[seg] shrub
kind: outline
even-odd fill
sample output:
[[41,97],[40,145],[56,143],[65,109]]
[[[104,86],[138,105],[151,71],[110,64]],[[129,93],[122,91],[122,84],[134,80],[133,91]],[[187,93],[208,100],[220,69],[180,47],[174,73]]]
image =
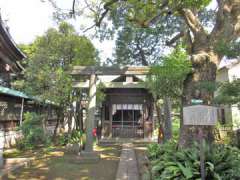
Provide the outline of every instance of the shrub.
[[64,134],[59,137],[59,144],[64,145],[68,144],[72,144],[79,143],[82,147],[85,143],[85,134],[81,131],[77,130],[73,130],[71,134],[67,134],[67,133]]
[[[176,149],[177,145],[171,142],[163,145],[153,144],[148,147],[148,156],[150,160],[151,164],[151,171],[153,179],[177,179],[189,179],[193,180],[201,178],[200,169],[200,163],[199,148],[197,144],[190,148],[182,149]],[[205,144],[204,146],[205,162],[206,180],[218,180],[222,179],[227,180],[234,180],[240,179],[240,151],[236,148],[224,145],[216,144],[209,146]]]
[[23,137],[23,138],[18,141],[17,142],[16,144],[17,148],[22,149],[29,149],[38,147],[40,145],[45,145],[50,143],[50,141],[48,137],[44,134],[44,131],[42,125],[42,120],[41,116],[35,113],[30,113],[28,112],[24,114],[24,119],[23,123],[20,127],[19,129],[22,131]]

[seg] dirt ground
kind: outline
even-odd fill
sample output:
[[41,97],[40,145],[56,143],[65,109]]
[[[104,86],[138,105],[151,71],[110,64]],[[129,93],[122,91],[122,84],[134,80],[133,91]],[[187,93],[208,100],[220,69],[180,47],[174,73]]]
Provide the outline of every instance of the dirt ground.
[[71,154],[71,155],[64,152],[64,148],[54,149],[46,153],[42,153],[36,154],[37,160],[33,161],[30,167],[24,167],[17,170],[2,178],[5,180],[9,179],[14,180],[12,179],[23,180],[115,180],[117,170],[120,157],[121,147],[118,145],[106,145],[102,146],[99,146],[94,149],[100,154],[101,160],[97,163],[96,163],[88,164],[90,163],[80,164],[73,161],[76,155]]

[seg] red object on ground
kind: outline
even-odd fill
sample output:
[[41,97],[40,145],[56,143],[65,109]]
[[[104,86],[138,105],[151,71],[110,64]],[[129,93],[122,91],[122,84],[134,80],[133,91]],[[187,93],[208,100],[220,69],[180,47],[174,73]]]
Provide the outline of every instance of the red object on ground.
[[92,133],[92,134],[95,138],[97,135],[97,128],[93,128]]

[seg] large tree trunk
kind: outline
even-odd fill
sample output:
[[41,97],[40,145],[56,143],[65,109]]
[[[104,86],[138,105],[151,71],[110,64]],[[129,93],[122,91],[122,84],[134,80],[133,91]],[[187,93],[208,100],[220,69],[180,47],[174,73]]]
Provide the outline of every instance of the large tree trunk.
[[76,124],[76,129],[82,131],[83,131],[83,120],[82,109],[81,100],[82,102],[81,92],[79,91],[77,91],[76,96],[80,98],[77,99],[76,106],[76,110],[75,114],[76,113],[75,117],[77,118],[75,118]]
[[51,108],[50,105],[46,105],[44,109],[45,109],[43,115],[44,113],[43,127],[44,133],[47,134],[48,133],[47,126],[50,114],[51,109],[49,108]]
[[[192,56],[192,61],[193,69],[194,69],[192,73],[188,75],[184,82],[183,94],[182,101],[183,107],[191,105],[191,100],[194,99],[199,99],[203,100],[203,104],[208,105],[212,105],[213,97],[213,92],[209,92],[205,89],[201,88],[199,88],[199,83],[204,82],[210,82],[215,83],[216,77],[217,65],[218,59],[219,57],[211,51],[206,50],[204,51],[199,51]],[[193,141],[197,141],[198,139],[198,126],[187,126],[183,124],[183,118],[181,113],[180,133],[179,142],[180,147],[181,146],[186,146],[191,145]],[[214,140],[213,132],[213,128],[208,126],[203,128],[203,133],[205,137],[206,141],[211,142]],[[207,41],[206,44],[207,46]]]
[[[240,34],[240,23],[239,19],[240,11],[240,0],[231,0],[225,1],[217,0],[218,9],[216,15],[216,20],[213,29],[210,34],[206,31],[195,13],[190,9],[184,8],[179,10],[179,12],[183,18],[188,28],[189,33],[186,33],[185,38],[186,43],[188,48],[187,49],[189,53],[192,57],[192,63],[194,71],[190,74],[189,74],[184,83],[182,102],[183,106],[191,105],[191,99],[202,99],[204,104],[211,105],[213,98],[213,92],[207,92],[206,90],[197,88],[197,83],[205,81],[211,82],[215,83],[216,77],[217,65],[219,64],[221,57],[223,53],[221,52],[216,53],[214,50],[219,44],[221,41],[226,44],[230,42],[239,38]],[[181,119],[180,127],[181,127],[179,142],[179,146],[185,146],[191,143],[192,141],[197,139],[197,131],[198,127],[187,126],[183,125],[183,119]],[[212,127],[206,127],[202,129],[205,136],[205,139],[209,141],[213,141],[214,137],[213,136]]]
[[[74,115],[73,111],[74,113],[74,108],[72,102],[70,105],[70,110],[67,112],[68,116],[67,115],[68,121],[67,119],[68,127],[68,132],[69,134],[72,133],[73,129],[74,129],[73,122],[73,113]],[[76,128],[76,123],[75,126]]]
[[164,134],[163,125],[163,119],[161,109],[159,105],[158,105],[156,101],[155,102],[155,106],[157,114],[158,124],[159,125],[158,130],[158,143],[160,143],[158,144],[163,143]]
[[164,141],[167,141],[171,139],[172,137],[172,123],[171,108],[171,99],[169,97],[165,97],[164,100]]
[[76,129],[79,130],[80,130],[80,102],[78,101],[76,101],[76,106],[75,117]]
[[46,135],[47,132],[46,127],[47,120],[48,116],[48,108],[43,104],[40,108],[40,113],[39,113],[41,117],[42,128],[45,135]]
[[63,108],[62,107],[58,109],[57,112],[57,122],[54,129],[53,137],[53,141],[55,141],[57,136],[58,131],[62,120],[63,117],[64,119],[63,115],[64,117]]

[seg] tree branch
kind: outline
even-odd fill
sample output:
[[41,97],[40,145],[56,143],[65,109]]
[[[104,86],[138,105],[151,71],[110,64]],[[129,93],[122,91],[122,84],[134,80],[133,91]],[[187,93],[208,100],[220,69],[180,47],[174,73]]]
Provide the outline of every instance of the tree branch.
[[154,24],[159,20],[159,18],[165,14],[168,14],[170,11],[167,9],[163,9],[166,8],[169,2],[168,0],[163,0],[163,1],[159,9],[162,11],[147,22],[147,26]]
[[84,2],[89,10],[93,13],[96,14],[96,10],[94,10],[91,6],[87,1],[88,0],[84,0]]
[[187,48],[187,52],[188,50],[189,54],[192,54],[193,48],[192,50],[193,46],[193,41],[191,35],[190,30],[187,30],[184,34],[186,40]]
[[100,27],[101,24],[103,20],[109,11],[111,9],[109,7],[115,3],[119,1],[120,0],[112,0],[110,1],[105,3],[104,5],[104,9],[105,9],[103,13],[101,14],[98,20],[96,20],[96,26],[99,27]]
[[204,29],[198,18],[194,14],[190,9],[187,9],[183,8],[185,9],[180,9],[179,11],[180,13],[183,17],[186,23],[193,33],[195,35],[199,33],[205,33]]
[[167,47],[168,46],[171,46],[173,44],[182,37],[184,36],[184,32],[182,31],[180,32],[176,35],[170,40],[166,42]]
[[85,33],[95,27],[95,24],[92,25],[83,30],[83,33]]
[[[214,39],[225,39],[226,43],[231,41],[231,40],[239,38],[240,34],[240,0],[230,0],[232,1],[217,0],[218,6],[217,16],[215,25],[210,35],[211,35],[211,40],[214,41]],[[217,43],[219,42],[214,42]]]
[[74,16],[75,16],[75,8],[76,0],[73,0],[72,6],[72,10],[71,15]]
[[147,66],[148,64],[148,63],[146,59],[144,51],[140,45],[141,44],[137,39],[137,43],[136,46],[139,51],[139,54],[141,58],[141,63],[143,66]]

